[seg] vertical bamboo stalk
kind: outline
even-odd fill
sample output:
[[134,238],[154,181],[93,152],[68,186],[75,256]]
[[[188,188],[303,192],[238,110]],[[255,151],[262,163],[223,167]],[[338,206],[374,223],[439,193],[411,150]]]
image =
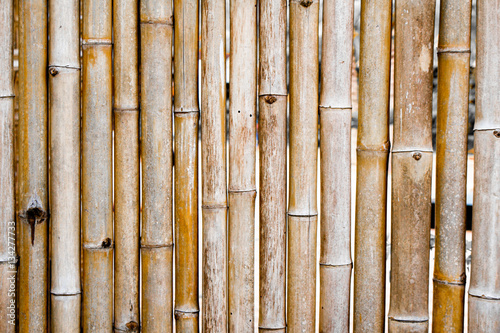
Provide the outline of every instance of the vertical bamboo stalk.
[[500,96],[498,88],[500,73],[499,52],[500,48],[499,11],[500,2],[496,0],[481,1],[477,7],[477,31],[476,114],[474,138],[475,165],[474,176],[474,194],[473,231],[471,278],[469,293],[469,332],[500,332],[500,195],[500,120],[500,112],[498,107],[500,100]]
[[0,186],[2,190],[0,194],[0,296],[0,332],[14,333],[16,327],[15,323],[16,315],[15,293],[16,289],[16,266],[15,207],[14,168],[14,89],[13,52],[14,4],[13,0],[1,0],[0,5]]
[[198,94],[198,75],[199,5],[198,0],[175,0],[174,5],[175,42],[174,49],[174,113],[176,166],[175,171],[175,237],[176,241],[175,254],[176,258],[175,277],[175,308],[176,328],[178,332],[199,332],[198,249],[198,127],[199,117]]
[[288,226],[288,255],[287,318],[288,332],[313,332],[315,328],[316,284],[317,199],[318,114],[318,87],[319,71],[318,54],[319,38],[318,34],[319,12],[319,0],[292,0],[290,4],[290,151]]
[[20,5],[20,32],[19,69],[20,84],[19,117],[19,190],[18,210],[19,220],[18,229],[20,262],[19,273],[19,332],[47,332],[47,322],[48,220],[48,196],[47,119],[47,88],[46,79],[47,57],[47,11],[46,0],[21,0]]
[[377,1],[365,0],[361,2],[361,23],[358,124],[357,149],[356,212],[355,235],[354,305],[354,332],[383,332],[385,323],[385,304],[386,244],[387,170],[390,144],[389,139],[389,120],[391,37],[392,0],[381,0]]
[[83,332],[111,332],[113,323],[113,230],[112,139],[112,47],[111,43],[112,29],[112,5],[110,0],[85,0],[83,4],[83,78],[82,101],[83,114],[82,125],[82,213],[83,249]]
[[113,4],[114,56],[114,127],[115,131],[114,162],[114,172],[115,218],[114,222],[115,242],[114,291],[114,325],[115,331],[135,332],[139,330],[139,207],[139,115],[138,72],[138,0],[114,0]]
[[350,286],[352,265],[350,244],[351,230],[350,226],[351,212],[351,191],[350,156],[351,112],[352,108],[351,93],[353,20],[354,1],[336,1],[326,0],[323,9],[323,33],[320,107],[321,143],[321,239],[320,274],[320,332],[349,332]]
[[432,82],[433,74],[432,67],[435,0],[421,0],[417,1],[397,0],[395,14],[395,80],[394,143],[392,159],[392,212],[391,241],[392,245],[391,270],[391,290],[389,316],[389,332],[427,332],[429,323],[428,304],[429,248],[431,209],[432,142]]
[[260,0],[259,5],[259,161],[260,166],[259,179],[260,194],[259,215],[260,234],[259,249],[259,332],[285,332],[286,327],[286,204],[287,182],[286,178],[287,166],[287,95],[286,54],[287,4],[286,0]]
[[50,200],[51,222],[51,332],[80,332],[81,283],[80,274],[80,151],[80,76],[79,18],[80,9],[78,0],[71,1],[51,1],[49,9],[50,13],[49,30],[50,39],[49,46],[50,129]]
[[256,111],[257,29],[257,1],[234,0],[231,1],[230,44],[231,48],[230,69],[229,144],[229,241],[228,264],[228,297],[229,331],[254,333],[254,253],[255,207],[256,190],[255,177],[256,128]]
[[436,173],[436,246],[433,285],[433,332],[462,332],[464,319],[465,267],[466,196],[467,138],[469,93],[470,29],[472,1],[464,1],[442,0],[440,11],[440,28],[438,50],[438,95]]
[[227,226],[226,149],[226,133],[225,44],[225,0],[202,0],[201,57],[201,83],[202,108],[204,115],[201,122],[202,130],[202,172],[204,176],[202,184],[203,254],[203,274],[202,278],[203,298],[203,332],[216,332],[221,333],[227,331]]

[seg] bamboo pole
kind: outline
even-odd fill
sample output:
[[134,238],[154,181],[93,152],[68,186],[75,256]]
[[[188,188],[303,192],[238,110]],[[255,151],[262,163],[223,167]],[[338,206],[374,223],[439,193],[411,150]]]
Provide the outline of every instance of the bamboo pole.
[[498,86],[500,71],[499,54],[500,42],[500,32],[498,26],[500,15],[498,9],[500,2],[495,0],[489,0],[478,3],[477,23],[476,115],[474,133],[474,149],[475,153],[473,231],[471,278],[469,293],[469,321],[468,328],[469,332],[500,332],[500,241],[500,195],[500,158],[500,112],[498,108],[500,97],[498,90]]
[[16,327],[15,323],[16,315],[15,293],[16,289],[16,241],[15,232],[16,228],[15,215],[14,154],[14,75],[13,67],[14,17],[14,0],[1,0],[0,5],[0,134],[0,186],[2,190],[0,194],[0,296],[0,332],[14,333]]
[[321,145],[321,217],[320,294],[320,332],[349,332],[350,286],[352,265],[350,244],[351,230],[350,226],[351,212],[351,156],[350,145],[352,101],[351,103],[351,93],[353,19],[354,1],[334,1],[326,0],[323,9],[323,33],[320,107]]
[[50,37],[49,46],[50,131],[50,195],[51,229],[51,332],[80,332],[81,283],[80,274],[80,157],[80,72],[79,20],[80,9],[78,0],[71,1],[51,1],[49,5],[49,33]]
[[287,182],[286,178],[287,170],[287,65],[286,52],[287,2],[283,0],[260,0],[259,5],[259,147],[260,180],[259,217],[260,232],[259,251],[259,331],[263,333],[268,332],[285,332],[286,327],[286,204]]
[[112,140],[112,47],[111,43],[112,27],[112,6],[110,0],[85,0],[83,4],[83,77],[82,100],[83,115],[82,122],[82,197],[83,265],[83,332],[111,332],[113,324],[113,231]]
[[47,126],[47,86],[46,82],[47,48],[47,13],[46,0],[21,0],[20,5],[20,25],[19,76],[20,80],[19,121],[19,189],[18,212],[19,217],[18,230],[20,263],[19,272],[19,332],[47,332],[47,307],[48,235],[48,191]]
[[288,227],[288,257],[287,318],[288,332],[313,332],[315,328],[316,286],[317,200],[317,186],[318,124],[318,84],[319,74],[318,51],[319,38],[318,34],[319,12],[319,0],[292,0],[290,5],[290,153]]
[[428,304],[429,248],[431,209],[432,141],[432,71],[435,0],[412,1],[397,0],[395,10],[395,78],[394,143],[392,159],[392,212],[391,241],[392,245],[391,270],[391,290],[389,316],[389,332],[427,332],[429,323]]
[[199,332],[198,249],[198,127],[199,117],[198,94],[198,73],[199,5],[198,0],[175,0],[174,5],[175,42],[174,49],[174,109],[175,143],[176,166],[175,171],[175,237],[176,241],[175,254],[175,301],[176,332]]
[[226,162],[226,133],[225,44],[225,0],[202,0],[201,57],[201,101],[204,114],[201,121],[202,131],[202,171],[203,175],[202,192],[203,244],[202,268],[203,274],[202,279],[203,307],[202,328],[203,332],[216,332],[221,333],[227,331],[227,227],[226,223],[227,213]]
[[438,51],[438,95],[436,173],[436,241],[433,287],[433,317],[432,328],[433,332],[462,332],[464,319],[465,269],[466,196],[468,111],[469,96],[470,29],[472,1],[441,0]]
[[392,0],[370,1],[366,0],[361,2],[361,27],[359,85],[359,98],[357,152],[355,248],[354,291],[354,332],[383,332],[385,323],[385,310],[386,240],[387,174],[389,151],[389,117],[391,42],[391,32]]
[[256,131],[257,31],[257,0],[248,1],[244,0],[233,0],[230,4],[231,8],[230,35],[230,52],[229,131],[229,182],[228,186],[229,198],[228,302],[229,322],[229,332],[254,332],[254,248],[256,187],[255,178]]

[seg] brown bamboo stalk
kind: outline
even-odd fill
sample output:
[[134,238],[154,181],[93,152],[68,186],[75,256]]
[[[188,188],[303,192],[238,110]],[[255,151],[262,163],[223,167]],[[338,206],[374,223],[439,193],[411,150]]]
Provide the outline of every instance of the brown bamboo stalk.
[[175,149],[176,160],[175,175],[175,237],[176,241],[175,252],[176,259],[175,276],[175,308],[176,332],[199,332],[198,249],[198,127],[199,117],[198,94],[198,73],[199,5],[198,0],[175,0],[174,5],[175,42],[174,49],[174,103]]
[[254,248],[256,187],[255,180],[256,126],[257,36],[257,1],[233,0],[230,4],[231,8],[230,35],[231,42],[229,108],[229,213],[228,292],[229,332],[254,332]]
[[496,0],[490,0],[479,3],[477,7],[477,58],[476,81],[476,115],[474,133],[474,198],[471,279],[469,293],[469,313],[468,332],[500,332],[500,241],[500,166],[500,119],[498,85],[500,74],[499,51],[500,45],[499,14],[498,9],[500,2]]
[[111,332],[113,324],[113,228],[112,141],[112,47],[111,43],[112,29],[112,5],[110,0],[85,0],[83,4],[83,25],[82,46],[83,50],[82,127],[82,197],[83,265],[83,332]]
[[46,82],[47,56],[47,3],[43,0],[21,0],[20,5],[20,28],[19,73],[20,81],[19,120],[19,189],[18,214],[19,218],[18,229],[20,263],[19,272],[19,332],[47,332],[47,306],[48,236],[48,193],[47,122],[47,86]]
[[432,326],[433,332],[462,332],[464,320],[465,268],[466,195],[466,191],[469,91],[470,29],[472,1],[441,0],[438,53],[438,95],[436,173],[436,241],[433,287],[433,319]]
[[287,319],[288,332],[313,332],[315,328],[316,286],[317,202],[317,166],[318,144],[318,94],[319,72],[318,54],[319,38],[318,34],[319,14],[319,0],[292,0],[290,4],[290,152],[288,224],[288,254]]
[[357,148],[356,206],[355,241],[354,300],[354,332],[383,332],[385,323],[386,230],[387,184],[387,174],[389,150],[389,117],[391,42],[391,32],[392,0],[375,1],[365,0],[361,4],[361,22],[358,125]]
[[432,141],[432,71],[435,0],[412,1],[397,0],[395,10],[395,74],[394,143],[392,159],[392,171],[391,280],[391,288],[389,318],[389,332],[428,332],[429,316],[428,310],[429,248],[431,211]]
[[203,113],[201,122],[202,130],[202,171],[203,175],[202,190],[202,217],[203,221],[202,278],[203,307],[202,326],[203,332],[213,332],[222,333],[227,331],[227,227],[226,223],[227,215],[226,160],[226,133],[225,44],[225,0],[202,0],[201,55],[201,100]]
[[81,234],[80,213],[80,74],[79,17],[80,13],[79,0],[71,1],[51,1],[49,9],[49,32],[50,38],[49,47],[50,131],[50,195],[51,231],[51,332],[80,332],[81,317],[80,240]]

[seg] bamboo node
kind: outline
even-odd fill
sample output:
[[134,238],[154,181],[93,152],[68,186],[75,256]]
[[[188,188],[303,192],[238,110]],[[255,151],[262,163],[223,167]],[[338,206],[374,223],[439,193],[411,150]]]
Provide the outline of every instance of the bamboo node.
[[48,213],[43,210],[39,197],[35,193],[35,195],[31,197],[26,211],[19,214],[20,218],[27,221],[30,226],[31,230],[31,240],[32,246],[34,245],[35,235],[35,225],[45,222],[48,217]]
[[421,159],[422,155],[420,152],[414,152],[412,155],[415,160],[417,160],[417,161]]

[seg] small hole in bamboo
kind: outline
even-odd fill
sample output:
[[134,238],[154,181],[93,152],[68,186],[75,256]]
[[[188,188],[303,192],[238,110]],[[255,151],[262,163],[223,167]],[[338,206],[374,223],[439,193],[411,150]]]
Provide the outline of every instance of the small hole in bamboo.
[[419,160],[421,159],[422,155],[420,152],[414,152],[416,153],[412,153],[414,154],[412,155],[414,159],[418,161]]

